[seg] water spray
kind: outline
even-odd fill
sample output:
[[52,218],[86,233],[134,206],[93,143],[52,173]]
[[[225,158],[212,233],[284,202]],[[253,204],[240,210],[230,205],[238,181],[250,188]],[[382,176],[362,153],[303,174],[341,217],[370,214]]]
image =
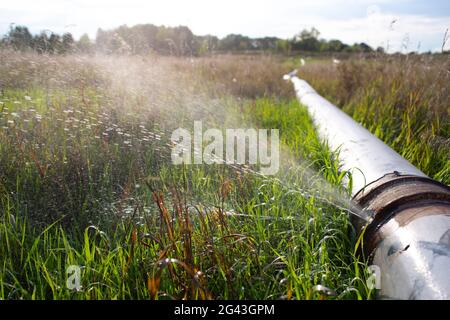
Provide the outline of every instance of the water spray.
[[326,141],[332,150],[338,150],[342,169],[351,172],[351,191],[355,205],[360,208],[367,220],[352,216],[352,222],[358,232],[363,238],[360,254],[379,270],[378,276],[381,284],[377,297],[387,299],[450,299],[450,188],[428,177],[337,107],[318,94],[307,82],[298,78],[294,71],[282,78],[292,81],[298,99],[307,109],[317,129],[320,138]]

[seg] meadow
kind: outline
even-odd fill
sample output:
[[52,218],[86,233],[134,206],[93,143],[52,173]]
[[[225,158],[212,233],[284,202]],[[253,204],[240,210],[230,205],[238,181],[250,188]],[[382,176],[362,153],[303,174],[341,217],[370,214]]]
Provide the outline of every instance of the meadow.
[[[335,65],[328,59],[307,60],[301,68],[299,57],[229,55],[183,58],[154,55],[146,56],[58,56],[16,52],[4,49],[0,56],[0,299],[373,299],[376,293],[367,286],[367,263],[355,255],[359,242],[350,224],[348,188],[340,183],[349,174],[340,170],[338,154],[318,138],[306,109],[297,102],[291,85],[281,77],[294,68],[324,96],[348,113],[428,175],[446,184],[450,184],[449,140],[449,59],[445,56],[383,56],[367,58],[359,55]],[[193,121],[201,119],[208,128],[278,128],[282,142],[281,169],[276,176],[262,176],[253,166],[221,165],[172,165],[170,156],[172,131],[179,127],[192,129]],[[76,290],[66,288],[67,268],[72,265],[81,266],[81,287]]]

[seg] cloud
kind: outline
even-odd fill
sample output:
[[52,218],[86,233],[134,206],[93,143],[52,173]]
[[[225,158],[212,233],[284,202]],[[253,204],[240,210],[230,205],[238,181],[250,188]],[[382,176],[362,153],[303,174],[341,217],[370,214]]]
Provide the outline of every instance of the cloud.
[[[382,46],[391,52],[400,51],[405,52],[414,51],[419,48],[422,51],[434,50],[442,44],[443,37],[446,29],[450,27],[450,17],[430,17],[419,15],[399,15],[388,13],[378,13],[361,18],[356,18],[345,20],[322,19],[319,17],[310,21],[311,25],[315,25],[321,32],[322,36],[328,39],[335,38],[348,43],[365,42],[374,47]],[[449,50],[449,43],[445,47]]]
[[[406,50],[415,50],[421,41],[421,50],[428,50],[440,47],[445,29],[450,27],[450,16],[432,16],[407,14],[383,11],[385,7],[392,7],[392,0],[336,0],[332,2],[327,0],[302,1],[294,0],[227,0],[217,1],[199,0],[185,1],[181,0],[149,1],[127,0],[43,0],[39,1],[15,0],[0,4],[0,33],[7,32],[10,22],[27,25],[34,33],[46,28],[59,33],[70,31],[77,37],[86,32],[94,37],[98,27],[113,28],[123,24],[153,23],[159,25],[187,25],[197,34],[214,34],[222,37],[230,33],[239,33],[251,36],[266,36],[291,37],[302,29],[314,26],[321,31],[321,36],[327,39],[336,38],[348,43],[365,42],[375,47],[379,46],[388,47],[390,51]],[[402,0],[394,2],[396,7],[407,8],[411,0]],[[393,20],[397,22],[390,27]]]

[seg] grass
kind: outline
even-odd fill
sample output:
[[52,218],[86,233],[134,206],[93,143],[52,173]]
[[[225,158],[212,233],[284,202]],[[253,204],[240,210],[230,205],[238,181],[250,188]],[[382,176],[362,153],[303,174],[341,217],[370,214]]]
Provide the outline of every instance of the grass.
[[[0,271],[0,299],[372,299],[375,293],[366,287],[366,264],[355,257],[356,242],[345,205],[347,190],[340,184],[346,173],[340,172],[336,154],[319,140],[305,109],[298,104],[286,84],[277,80],[291,67],[275,57],[262,58],[214,57],[193,60],[163,57],[56,57],[1,52],[0,78],[3,82],[0,100]],[[265,177],[254,173],[255,168],[218,165],[173,166],[170,161],[170,132],[179,126],[191,128],[194,119],[203,119],[204,126],[223,128],[249,126],[279,128],[283,149],[281,170],[275,177]],[[421,143],[422,135],[413,131],[428,121],[430,114],[423,115],[415,102],[411,104],[408,115],[386,104],[367,101],[366,92],[377,93],[367,82],[363,92],[350,96],[331,89],[340,85],[339,71],[328,68],[329,78],[316,80],[317,87],[328,92],[356,118],[396,148],[427,173],[448,183],[448,163],[445,159],[443,145]],[[81,266],[81,290],[68,290],[66,268],[71,265]],[[442,120],[432,128],[431,139],[449,134]],[[322,61],[320,66],[305,66],[304,74],[314,80],[314,68],[325,68]],[[317,290],[317,284],[333,289],[334,295],[326,295]]]
[[357,59],[345,61],[337,66],[321,63],[313,63],[300,70],[301,75],[308,81],[323,95],[340,106],[356,120],[417,167],[431,177],[445,184],[450,184],[450,163],[449,159],[450,133],[450,110],[449,105],[450,87],[448,87],[450,62],[446,55],[436,56],[425,55],[417,56],[412,55],[403,57],[382,56],[377,59]]

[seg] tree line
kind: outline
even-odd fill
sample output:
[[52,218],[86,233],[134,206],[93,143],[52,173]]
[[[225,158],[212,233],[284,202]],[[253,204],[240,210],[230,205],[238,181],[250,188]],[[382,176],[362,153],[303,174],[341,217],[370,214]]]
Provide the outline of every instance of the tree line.
[[[124,25],[112,30],[98,29],[95,40],[91,40],[87,34],[82,35],[78,41],[68,32],[61,35],[47,30],[33,36],[26,26],[11,25],[9,32],[0,39],[1,46],[8,46],[21,51],[28,51],[32,50],[41,53],[55,54],[100,52],[108,54],[147,54],[151,52],[170,55],[187,56],[196,56],[216,52],[248,52],[265,51],[288,54],[297,51],[334,53],[339,52],[362,52],[369,53],[375,50],[365,43],[356,43],[352,45],[345,44],[339,40],[326,40],[318,38],[320,34],[317,29],[303,30],[290,39],[282,39],[274,37],[253,38],[238,34],[230,34],[221,39],[212,35],[199,36],[193,34],[191,30],[185,26],[172,27],[158,26],[151,24],[141,24],[131,27]],[[384,52],[380,46],[376,51]]]

